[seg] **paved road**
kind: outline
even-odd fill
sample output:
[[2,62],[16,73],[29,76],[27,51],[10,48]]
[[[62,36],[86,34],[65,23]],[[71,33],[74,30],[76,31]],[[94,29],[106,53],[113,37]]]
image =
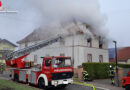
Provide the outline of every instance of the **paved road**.
[[[71,84],[72,85],[68,85],[65,89],[55,89],[53,88],[53,90],[89,90],[93,90],[91,87],[79,85]],[[101,89],[95,89],[98,90],[103,90]],[[52,90],[52,88],[50,89],[48,90]]]
[[[93,90],[92,87],[85,86],[72,84],[72,85],[67,86],[65,89],[62,90]],[[101,89],[97,89],[96,87],[96,90],[103,90]]]

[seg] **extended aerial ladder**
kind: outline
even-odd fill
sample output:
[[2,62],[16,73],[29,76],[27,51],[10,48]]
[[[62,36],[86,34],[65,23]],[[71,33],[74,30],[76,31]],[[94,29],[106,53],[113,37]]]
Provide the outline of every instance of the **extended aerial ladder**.
[[24,68],[25,66],[25,61],[21,60],[24,58],[30,54],[30,53],[42,48],[46,46],[56,42],[62,39],[64,37],[58,36],[57,37],[51,38],[47,40],[41,41],[40,42],[35,44],[31,46],[29,46],[25,48],[15,51],[11,52],[8,52],[8,53],[4,55],[4,57],[6,61],[6,63],[8,66],[20,68]]

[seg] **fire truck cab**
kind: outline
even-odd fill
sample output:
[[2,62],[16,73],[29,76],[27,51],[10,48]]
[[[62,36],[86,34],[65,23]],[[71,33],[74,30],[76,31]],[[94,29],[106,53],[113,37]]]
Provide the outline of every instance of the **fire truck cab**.
[[130,71],[129,71],[127,76],[122,78],[122,85],[126,90],[130,90]]
[[42,88],[46,89],[48,86],[52,86],[64,88],[67,86],[65,85],[71,84],[73,81],[73,69],[71,59],[70,57],[58,56],[53,56],[51,57],[42,57],[43,60],[41,66],[38,68],[34,67],[30,68],[22,68],[24,69],[16,68],[11,68],[11,78],[12,80],[22,82],[31,84],[36,85],[37,85],[41,88]]

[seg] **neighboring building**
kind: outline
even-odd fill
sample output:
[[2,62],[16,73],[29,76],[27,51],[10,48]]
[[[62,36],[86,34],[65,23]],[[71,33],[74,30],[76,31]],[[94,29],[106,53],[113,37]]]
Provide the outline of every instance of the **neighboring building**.
[[[90,30],[84,26],[76,26],[70,29],[69,28],[69,32],[65,38],[64,36],[64,39],[60,41],[47,46],[42,48],[42,49],[36,51],[31,53],[26,59],[27,60],[35,61],[33,62],[36,63],[40,64],[42,61],[43,60],[39,57],[50,56],[69,56],[73,58],[74,56],[74,66],[76,67],[80,65],[82,65],[83,62],[109,62],[108,51],[107,44],[103,43],[102,44],[101,37],[97,36],[94,33],[92,38],[89,37],[89,35],[83,33],[81,29],[85,29],[86,31],[86,32],[90,33]],[[19,49],[21,49],[34,44],[42,40],[46,40],[50,38],[51,37],[55,36],[54,33],[49,32],[51,31],[40,32],[43,30],[37,30],[33,32],[26,37],[24,39],[17,42],[19,45]],[[70,33],[71,31],[74,32],[72,31],[76,32],[75,35],[73,35]]]
[[[118,48],[117,51],[117,55],[118,63],[126,64],[130,64],[130,47],[120,47],[122,48]],[[109,50],[109,61],[111,62],[115,62],[115,50],[116,49],[112,48],[110,49]]]
[[14,51],[15,47],[18,47],[16,45],[5,39],[0,39],[0,62],[1,62],[5,63],[5,59],[3,57],[4,54],[10,51]]

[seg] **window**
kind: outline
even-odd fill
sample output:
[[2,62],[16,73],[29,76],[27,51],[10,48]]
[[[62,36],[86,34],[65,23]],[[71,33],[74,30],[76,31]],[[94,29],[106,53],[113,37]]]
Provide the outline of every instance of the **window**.
[[44,66],[44,61],[43,59],[42,65]]
[[71,59],[69,58],[54,58],[53,61],[53,66],[54,68],[63,67],[71,67],[72,66]]
[[34,55],[34,63],[37,63],[37,55]]
[[92,47],[92,41],[90,37],[88,40],[87,38],[87,45],[88,47]]
[[10,50],[10,48],[6,47],[4,47],[3,50]]
[[48,54],[46,54],[46,57],[50,57],[50,55]]
[[65,56],[65,54],[63,53],[61,53],[60,56]]
[[103,48],[103,44],[99,44],[99,48],[102,49]]
[[4,55],[0,54],[0,58],[4,57],[2,56]]
[[64,38],[60,39],[60,45],[64,45],[65,44],[65,40],[63,39]]
[[87,58],[88,62],[92,62],[92,54],[88,54]]
[[99,37],[99,48],[102,49],[103,47],[103,38]]
[[28,47],[28,43],[25,43],[25,47]]
[[49,67],[51,64],[51,60],[45,60],[45,66]]
[[99,62],[102,63],[103,61],[103,55],[99,55]]

